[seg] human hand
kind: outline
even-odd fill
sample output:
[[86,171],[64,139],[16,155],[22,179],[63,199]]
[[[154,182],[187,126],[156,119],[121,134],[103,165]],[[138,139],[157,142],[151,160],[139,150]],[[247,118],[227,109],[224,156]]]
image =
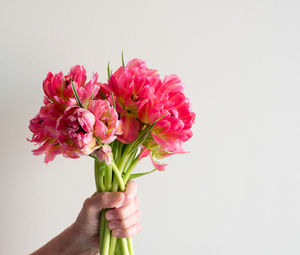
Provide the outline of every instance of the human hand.
[[54,254],[67,255],[94,255],[98,254],[99,244],[99,222],[100,214],[103,209],[110,208],[106,213],[106,218],[108,222],[108,227],[112,230],[112,234],[117,237],[122,238],[134,236],[141,231],[141,226],[139,221],[141,214],[139,210],[140,202],[136,195],[137,189],[137,184],[132,181],[128,181],[125,192],[108,192],[96,193],[91,197],[85,200],[83,207],[74,223],[60,234],[32,254],[33,255],[50,255]]
[[140,200],[136,195],[137,189],[137,184],[133,181],[128,181],[125,192],[108,192],[96,193],[91,197],[85,200],[82,208],[75,222],[72,227],[79,237],[81,248],[86,248],[97,251],[99,246],[99,221],[101,210],[108,208],[112,208],[107,211],[105,216],[108,222],[108,226],[112,231],[112,235],[119,238],[131,237],[141,231],[141,226],[139,221],[141,214],[139,210]]

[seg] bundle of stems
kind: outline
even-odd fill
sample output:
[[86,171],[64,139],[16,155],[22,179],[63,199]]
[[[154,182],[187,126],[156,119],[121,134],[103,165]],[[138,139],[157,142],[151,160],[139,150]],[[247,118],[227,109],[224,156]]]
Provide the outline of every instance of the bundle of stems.
[[[97,192],[110,192],[125,191],[126,184],[130,178],[132,170],[134,169],[138,162],[139,156],[137,153],[138,149],[130,150],[133,149],[131,145],[123,144],[116,140],[112,145],[112,149],[114,157],[114,160],[112,164],[108,165],[99,161],[95,156],[95,162],[94,166],[95,174],[95,179],[97,190]],[[134,255],[134,250],[132,240],[131,238],[117,238],[112,235],[110,230],[107,225],[107,221],[105,217],[106,210],[102,210],[100,217],[100,245],[99,250],[101,255]]]
[[[152,129],[159,119],[158,119],[151,125],[145,127],[134,142],[130,144],[126,144],[122,143],[117,140],[110,144],[113,154],[113,162],[108,165],[103,162],[100,162],[96,155],[91,155],[94,159],[95,182],[96,184],[97,192],[115,192],[119,191],[124,192],[126,184],[130,179],[136,178],[153,172],[157,169],[148,172],[132,174],[132,172],[136,166],[139,160],[140,150],[140,146],[150,135]],[[100,255],[134,255],[134,250],[132,240],[131,238],[117,238],[112,235],[111,231],[108,227],[105,217],[106,210],[102,210],[100,216],[100,225],[99,242],[100,244],[99,249]]]

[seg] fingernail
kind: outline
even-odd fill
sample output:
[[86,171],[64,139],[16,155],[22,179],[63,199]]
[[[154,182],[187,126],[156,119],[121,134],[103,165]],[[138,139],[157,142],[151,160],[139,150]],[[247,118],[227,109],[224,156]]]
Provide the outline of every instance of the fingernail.
[[117,193],[114,193],[114,197],[113,197],[115,201],[122,200],[123,200],[124,196],[124,194],[119,192],[115,192]]
[[108,225],[109,229],[113,230],[111,229],[115,228],[115,224],[113,224],[109,223]]
[[114,233],[115,236],[118,236],[122,233],[118,230],[115,230]]

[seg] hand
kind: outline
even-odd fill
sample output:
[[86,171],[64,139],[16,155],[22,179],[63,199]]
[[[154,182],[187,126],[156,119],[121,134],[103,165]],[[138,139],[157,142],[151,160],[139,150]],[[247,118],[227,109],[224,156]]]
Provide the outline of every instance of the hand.
[[136,197],[137,185],[134,181],[129,181],[126,186],[126,192],[108,192],[96,193],[85,201],[81,210],[75,222],[69,227],[34,253],[31,255],[50,255],[54,254],[67,255],[93,255],[98,254],[99,244],[99,219],[101,211],[106,208],[114,208],[106,211],[106,218],[108,221],[108,225],[111,230],[113,235],[117,237],[130,237],[135,235],[142,229],[139,220],[141,214],[139,210],[140,200]]
[[137,189],[137,184],[133,181],[128,181],[125,192],[108,192],[96,193],[84,202],[83,207],[78,216],[78,217],[73,225],[73,227],[80,237],[81,246],[82,245],[98,250],[99,244],[99,219],[101,211],[106,208],[114,208],[107,211],[105,216],[108,222],[108,226],[112,231],[112,235],[119,238],[131,237],[141,231],[141,226],[139,221],[141,214],[139,210],[140,200],[136,195]]

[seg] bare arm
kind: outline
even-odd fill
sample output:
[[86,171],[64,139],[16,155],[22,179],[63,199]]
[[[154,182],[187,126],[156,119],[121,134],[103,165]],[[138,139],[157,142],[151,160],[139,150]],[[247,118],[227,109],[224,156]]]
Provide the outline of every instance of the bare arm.
[[32,255],[51,255],[55,254],[64,255],[93,255],[98,253],[99,241],[99,216],[101,211],[106,208],[112,208],[106,214],[106,218],[108,221],[108,225],[111,230],[113,235],[117,237],[130,237],[135,235],[141,230],[141,226],[139,222],[140,215],[139,206],[139,200],[136,196],[137,189],[137,185],[134,181],[129,181],[126,187],[125,193],[117,192],[108,193],[110,192],[96,193],[85,201],[81,210],[75,222],[69,227],[34,253]]

